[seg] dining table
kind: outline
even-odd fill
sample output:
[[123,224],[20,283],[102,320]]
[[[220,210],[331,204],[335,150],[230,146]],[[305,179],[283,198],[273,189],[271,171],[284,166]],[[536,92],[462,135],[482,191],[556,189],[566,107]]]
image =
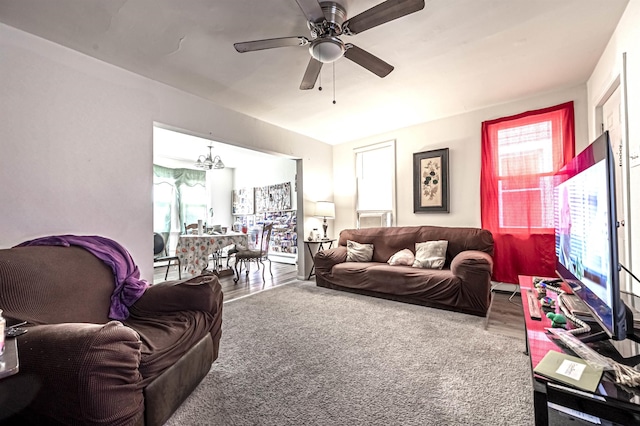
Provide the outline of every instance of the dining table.
[[228,246],[235,245],[246,247],[248,246],[248,237],[246,233],[231,232],[224,234],[204,234],[200,235],[194,234],[184,235],[180,235],[178,241],[176,249],[176,255],[180,260],[182,266],[190,275],[199,275],[208,268],[209,262],[209,256],[215,256],[217,252]]

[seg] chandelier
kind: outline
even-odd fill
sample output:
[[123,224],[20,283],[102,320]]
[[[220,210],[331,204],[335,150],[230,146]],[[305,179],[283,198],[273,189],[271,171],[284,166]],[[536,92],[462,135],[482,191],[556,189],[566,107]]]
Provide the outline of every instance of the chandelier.
[[208,145],[209,151],[208,156],[200,155],[194,165],[199,168],[207,170],[216,169],[223,169],[225,166],[220,157],[220,156],[216,155],[215,157],[212,157],[212,145]]

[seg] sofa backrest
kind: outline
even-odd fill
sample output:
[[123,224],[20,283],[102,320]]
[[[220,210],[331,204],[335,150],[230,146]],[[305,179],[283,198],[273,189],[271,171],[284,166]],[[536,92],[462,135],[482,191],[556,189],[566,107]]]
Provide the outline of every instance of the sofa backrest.
[[0,250],[0,309],[4,310],[4,315],[28,321],[33,324],[47,324],[71,322],[105,323],[109,321],[110,298],[115,286],[114,276],[111,269],[99,259],[85,249],[74,246],[69,247],[55,246],[31,246]]
[[358,229],[346,229],[340,232],[339,245],[346,246],[348,240],[364,243],[374,243],[373,262],[386,262],[397,251],[408,248],[415,254],[415,244],[421,242],[440,240],[448,241],[445,267],[449,265],[452,259],[461,252],[467,250],[478,250],[493,256],[494,244],[493,236],[490,231],[478,228],[423,226],[405,226],[401,227],[382,227]]

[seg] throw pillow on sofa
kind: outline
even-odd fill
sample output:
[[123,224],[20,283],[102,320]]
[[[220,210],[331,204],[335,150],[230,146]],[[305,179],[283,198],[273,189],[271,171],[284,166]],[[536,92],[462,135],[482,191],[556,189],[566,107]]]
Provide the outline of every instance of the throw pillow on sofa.
[[414,262],[415,258],[413,252],[409,249],[404,249],[397,252],[389,259],[387,263],[392,266],[401,265],[412,266]]
[[355,242],[356,241],[347,240],[347,262],[370,262],[372,258],[373,254],[373,244],[363,244]]
[[417,268],[438,269],[442,269],[444,265],[448,241],[442,240],[438,241],[433,241],[418,243],[415,244],[416,249],[415,260],[412,266]]

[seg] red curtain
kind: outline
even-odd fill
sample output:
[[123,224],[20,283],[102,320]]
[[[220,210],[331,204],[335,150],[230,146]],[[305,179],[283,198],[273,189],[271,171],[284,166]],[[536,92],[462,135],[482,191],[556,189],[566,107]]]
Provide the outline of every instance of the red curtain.
[[518,275],[555,276],[555,241],[553,223],[552,184],[553,174],[574,156],[574,114],[573,101],[559,105],[494,120],[482,122],[481,210],[482,227],[491,231],[495,241],[493,281],[518,283]]

